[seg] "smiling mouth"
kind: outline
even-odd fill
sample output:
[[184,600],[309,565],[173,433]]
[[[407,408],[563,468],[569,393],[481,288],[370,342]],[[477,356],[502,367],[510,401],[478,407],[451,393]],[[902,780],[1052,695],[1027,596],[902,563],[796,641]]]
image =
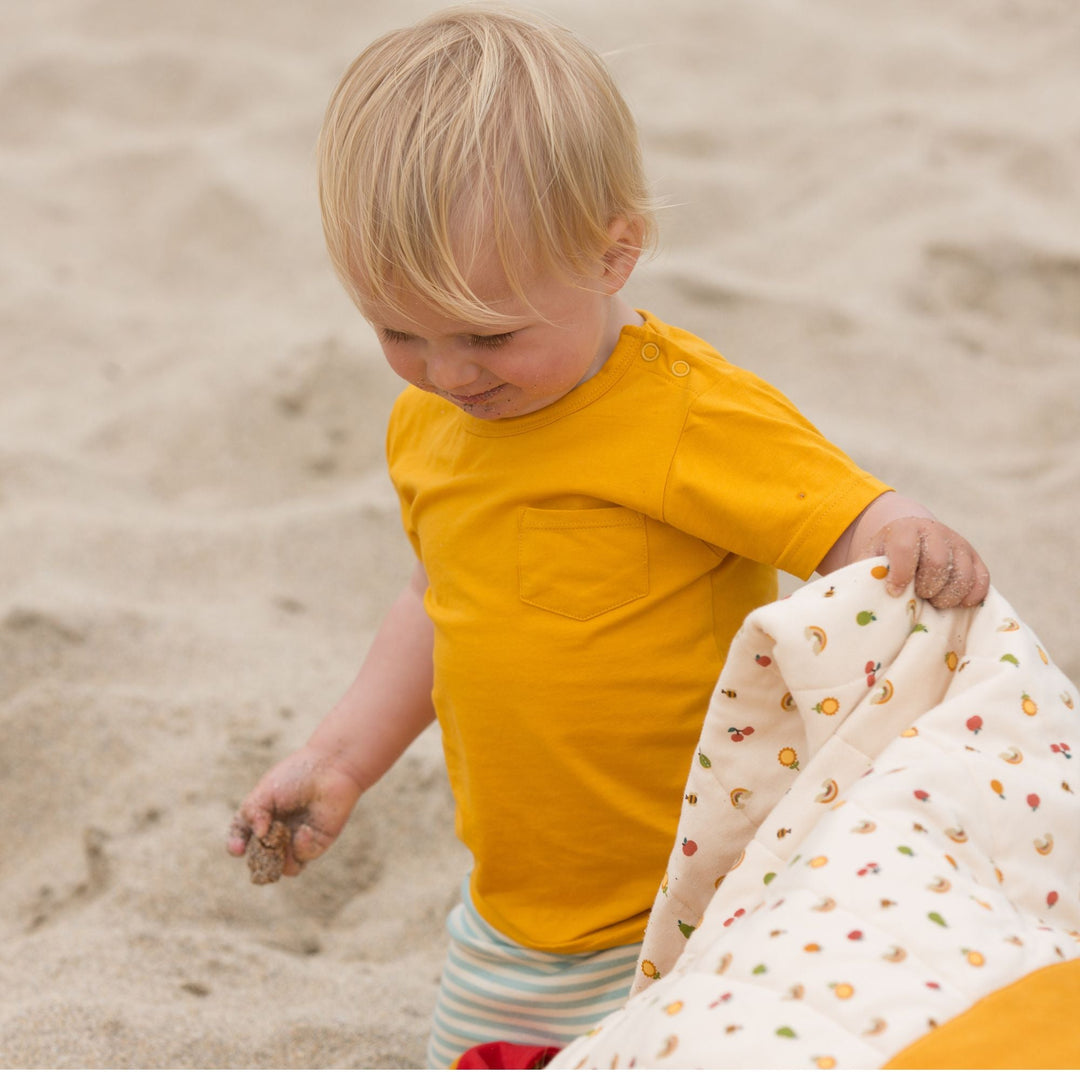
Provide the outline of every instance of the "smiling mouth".
[[494,397],[504,388],[506,384],[500,384],[492,388],[479,394],[471,395],[465,395],[449,394],[449,397],[458,404],[464,406],[472,406],[484,403],[490,400]]

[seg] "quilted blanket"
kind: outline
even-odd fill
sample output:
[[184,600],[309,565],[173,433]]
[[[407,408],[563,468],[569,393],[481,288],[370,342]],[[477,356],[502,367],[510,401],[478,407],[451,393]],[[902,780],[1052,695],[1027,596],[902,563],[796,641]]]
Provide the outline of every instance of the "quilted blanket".
[[886,592],[881,559],[851,565],[751,614],[735,639],[712,701],[690,771],[676,841],[645,935],[635,992],[626,1006],[558,1055],[549,1067],[881,1067],[937,1027],[1034,972],[1080,956],[1080,697],[1032,632],[994,589],[978,609],[939,611],[909,592],[896,599]]

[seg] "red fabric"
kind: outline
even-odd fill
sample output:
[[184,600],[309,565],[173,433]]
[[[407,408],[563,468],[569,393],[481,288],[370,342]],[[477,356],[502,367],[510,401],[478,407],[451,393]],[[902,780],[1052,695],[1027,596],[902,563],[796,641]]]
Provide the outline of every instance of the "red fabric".
[[542,1069],[559,1051],[559,1047],[544,1047],[521,1045],[505,1042],[492,1042],[474,1047],[462,1054],[452,1068],[459,1069],[517,1070],[526,1069]]

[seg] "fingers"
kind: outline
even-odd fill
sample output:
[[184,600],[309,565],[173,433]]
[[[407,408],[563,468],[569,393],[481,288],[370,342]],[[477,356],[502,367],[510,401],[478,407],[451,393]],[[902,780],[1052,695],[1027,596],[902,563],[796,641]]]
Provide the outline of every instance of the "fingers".
[[976,552],[968,544],[951,545],[952,563],[948,577],[940,588],[925,594],[916,589],[918,594],[930,600],[933,606],[943,609],[955,607],[974,607],[981,603],[988,593],[990,578],[989,571]]
[[961,602],[961,606],[972,607],[982,603],[988,595],[990,584],[990,572],[976,552],[972,550],[973,561],[972,568],[972,586]]
[[[283,853],[285,862],[281,872],[286,876],[297,876],[302,872],[306,863],[319,856],[329,847],[330,841],[321,837],[310,825],[303,824],[294,830],[290,829],[289,841]],[[242,857],[246,854],[252,837],[262,838],[267,835],[273,819],[267,816],[261,830],[252,826],[241,809],[236,815],[230,825],[226,840],[226,851],[234,857]]]
[[[266,840],[275,820],[283,820],[285,816],[278,805],[276,794],[277,787],[265,777],[246,797],[231,821],[226,838],[226,852],[233,857],[243,857],[248,851],[253,837],[259,840]],[[288,864],[288,856],[286,852],[286,867]]]
[[292,846],[296,860],[301,863],[309,862],[319,857],[327,851],[334,839],[309,823],[303,823],[294,831]]
[[[298,857],[296,846],[296,839],[298,830],[290,832],[290,841],[285,850],[285,864],[282,872],[285,876],[292,877],[298,876],[303,870],[307,860]],[[301,829],[306,827],[301,825]]]
[[902,519],[884,527],[871,542],[870,555],[887,557],[889,565],[886,587],[890,595],[899,596],[905,591],[915,575],[920,562],[921,543],[919,534],[913,519]]
[[308,821],[296,822],[297,814],[289,815],[290,820],[274,814],[258,805],[249,808],[249,802],[245,802],[230,824],[226,839],[226,851],[233,857],[245,856],[252,837],[265,838],[275,820],[279,820],[289,828],[289,842],[284,852],[285,862],[282,872],[285,876],[296,876],[301,873],[307,863],[321,856],[333,843],[334,837]]
[[918,594],[931,600],[932,605],[939,608],[950,608],[960,605],[971,590],[973,582],[973,566],[974,552],[965,547],[955,548],[949,544],[949,558],[948,573],[936,587],[924,594],[917,590]]
[[292,829],[289,844],[285,852],[285,864],[282,872],[285,876],[294,877],[300,874],[308,863],[321,856],[333,844],[333,838],[306,821]]
[[922,533],[920,566],[915,579],[917,595],[928,600],[935,608],[974,607],[984,600],[989,590],[990,578],[989,571],[973,548],[958,534],[941,526]]
[[226,849],[229,854],[238,857],[243,856],[252,835],[261,839],[266,836],[274,819],[273,808],[265,806],[258,794],[259,790],[257,787],[244,801],[230,823],[226,841]]
[[245,854],[248,842],[252,833],[250,826],[242,818],[238,813],[230,824],[226,840],[226,849],[229,854],[235,857],[241,857]]
[[871,541],[869,554],[886,556],[890,565],[886,585],[890,595],[899,596],[913,582],[916,595],[940,609],[975,606],[985,600],[990,584],[989,571],[969,543],[957,533],[933,519],[903,518],[889,523]]
[[918,534],[919,546],[919,557],[915,577],[915,592],[920,598],[929,600],[935,606],[947,607],[956,605],[947,601],[951,588],[955,588],[954,572],[959,570],[950,537],[939,530],[920,529]]
[[270,770],[244,800],[229,826],[225,844],[228,854],[237,857],[243,856],[250,845],[252,837],[264,841],[275,821],[288,829],[288,839],[281,850],[284,857],[283,875],[295,876],[302,872],[305,864],[323,855],[341,832],[360,793],[360,789],[354,778],[328,757],[304,749],[295,752]]

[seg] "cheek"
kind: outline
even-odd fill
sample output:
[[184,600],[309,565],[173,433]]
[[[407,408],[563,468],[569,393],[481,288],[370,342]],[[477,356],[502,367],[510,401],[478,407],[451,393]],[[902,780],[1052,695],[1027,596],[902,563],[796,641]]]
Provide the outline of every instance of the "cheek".
[[534,367],[536,382],[554,389],[566,389],[574,386],[582,379],[592,357],[572,335],[559,339],[553,340],[545,354]]
[[512,357],[504,355],[498,361],[492,360],[489,364],[489,369],[499,380],[527,390],[534,390],[542,386],[551,378],[551,356],[545,349],[529,349],[517,353]]
[[384,356],[392,370],[401,378],[411,383],[416,383],[422,380],[425,374],[424,364],[420,359],[410,354],[408,350],[383,345],[382,349]]

